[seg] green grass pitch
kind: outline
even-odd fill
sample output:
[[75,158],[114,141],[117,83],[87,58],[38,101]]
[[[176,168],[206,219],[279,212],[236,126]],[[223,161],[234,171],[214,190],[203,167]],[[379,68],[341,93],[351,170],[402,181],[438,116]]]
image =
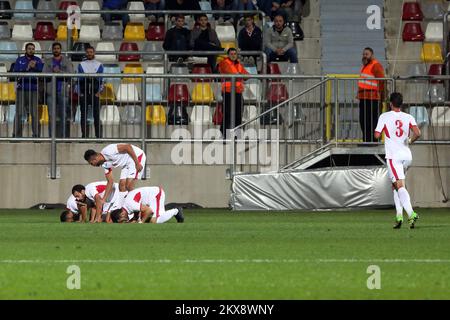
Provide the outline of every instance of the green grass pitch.
[[[59,224],[59,212],[51,210],[0,210],[0,299],[450,299],[450,213],[449,209],[417,210],[421,216],[416,229],[410,230],[406,224],[401,230],[393,230],[393,210],[306,213],[302,212],[231,212],[227,210],[185,210],[185,224],[177,224],[174,219],[163,225],[126,224],[122,225],[90,224]],[[66,285],[69,275],[66,268],[71,265],[79,265],[81,289],[69,290]],[[381,289],[368,290],[367,281],[371,274],[366,271],[370,265],[379,265]]]

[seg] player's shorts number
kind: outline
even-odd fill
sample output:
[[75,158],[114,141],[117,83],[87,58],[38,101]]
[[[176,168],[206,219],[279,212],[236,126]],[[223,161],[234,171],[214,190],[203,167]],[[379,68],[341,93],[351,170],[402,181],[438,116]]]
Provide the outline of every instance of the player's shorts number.
[[403,124],[401,120],[395,120],[397,121],[395,123],[397,128],[396,133],[395,131],[397,137],[399,137],[403,136],[404,132],[402,126],[403,128]]

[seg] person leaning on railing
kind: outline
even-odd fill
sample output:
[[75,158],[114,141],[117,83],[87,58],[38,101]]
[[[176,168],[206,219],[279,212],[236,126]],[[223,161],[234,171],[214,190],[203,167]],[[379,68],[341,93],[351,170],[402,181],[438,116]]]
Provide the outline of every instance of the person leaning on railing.
[[[16,96],[16,111],[14,123],[14,130],[13,137],[17,138],[22,137],[23,121],[24,116],[31,114],[32,122],[32,134],[33,138],[38,138],[40,135],[40,126],[38,114],[38,79],[35,77],[17,77]],[[41,59],[34,55],[35,51],[35,46],[32,42],[25,45],[25,55],[18,58],[17,59],[14,64],[13,72],[34,73],[42,72],[43,67],[43,63]]]

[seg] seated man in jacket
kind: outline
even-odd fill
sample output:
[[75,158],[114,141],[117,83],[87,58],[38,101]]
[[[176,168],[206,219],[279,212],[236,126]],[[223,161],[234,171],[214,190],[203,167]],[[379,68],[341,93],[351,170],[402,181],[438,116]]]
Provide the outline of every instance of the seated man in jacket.
[[285,22],[283,16],[278,14],[274,19],[274,24],[272,28],[268,29],[267,34],[265,38],[265,52],[268,58],[268,62],[279,60],[283,61],[288,60],[292,63],[297,63],[298,61],[296,48],[295,48],[293,35],[291,30],[289,27],[285,27]]

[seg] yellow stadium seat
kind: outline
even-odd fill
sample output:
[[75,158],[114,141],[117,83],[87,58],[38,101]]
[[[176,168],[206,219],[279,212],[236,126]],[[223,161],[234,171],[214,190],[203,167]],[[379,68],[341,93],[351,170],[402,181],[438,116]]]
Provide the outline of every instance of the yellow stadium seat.
[[442,50],[441,45],[438,43],[424,43],[422,47],[421,58],[422,62],[433,63],[443,63]]
[[164,107],[161,105],[152,105],[154,106],[148,105],[146,111],[146,120],[147,124],[155,125],[162,124],[166,124],[166,116]]
[[191,101],[195,104],[205,104],[212,103],[214,99],[214,95],[210,83],[196,83],[194,87],[191,96]]
[[124,40],[127,41],[144,41],[145,39],[145,31],[143,23],[142,23],[131,22],[126,25],[124,35]]
[[8,82],[10,83],[4,82],[2,83],[0,83],[0,101],[3,102],[11,102],[16,100],[15,85],[15,83],[13,82]]
[[[144,72],[144,70],[141,64],[139,63],[128,63],[130,64],[126,64],[123,70],[123,73],[126,74],[143,74]],[[141,82],[141,79],[139,78],[124,78],[122,81],[122,83],[137,83]]]
[[[67,40],[67,25],[64,23],[62,23],[58,25],[56,40],[60,40],[59,41],[63,40]],[[78,40],[78,30],[75,28],[73,28],[72,31],[72,39],[74,40]]]
[[[235,41],[223,41],[221,44],[225,52],[230,48],[237,48],[236,43]],[[225,55],[219,55],[217,58],[217,64],[221,62],[221,61],[227,57],[226,53]]]
[[113,84],[109,83],[106,83],[102,92],[100,95],[100,102],[103,104],[108,104],[113,102],[114,100],[115,102],[115,96]]
[[39,121],[41,125],[48,125],[49,123],[49,113],[48,106],[46,105],[40,105],[38,108],[39,117]]

